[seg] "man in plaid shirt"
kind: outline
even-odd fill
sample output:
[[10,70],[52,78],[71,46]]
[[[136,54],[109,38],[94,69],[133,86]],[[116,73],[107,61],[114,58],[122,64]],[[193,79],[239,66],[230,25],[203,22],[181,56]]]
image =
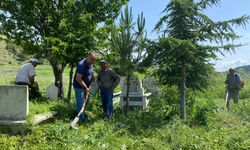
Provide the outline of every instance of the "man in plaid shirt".
[[108,68],[108,63],[103,59],[101,59],[100,62],[101,69],[99,73],[98,72],[97,82],[99,86],[101,94],[102,105],[104,114],[107,118],[111,117],[113,112],[113,91],[118,84],[119,84],[120,80],[120,78],[118,74],[114,71]]

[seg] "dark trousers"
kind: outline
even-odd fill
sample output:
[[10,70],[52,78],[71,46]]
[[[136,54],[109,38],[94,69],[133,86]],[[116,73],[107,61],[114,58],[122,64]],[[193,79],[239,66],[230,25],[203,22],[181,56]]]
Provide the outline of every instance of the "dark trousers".
[[27,85],[29,90],[29,99],[33,99],[41,97],[41,92],[40,94],[39,88],[37,82],[32,83],[34,84],[30,84],[23,82],[15,82],[15,85]]
[[108,89],[101,89],[101,96],[102,104],[103,112],[106,117],[111,117],[113,113],[113,91]]

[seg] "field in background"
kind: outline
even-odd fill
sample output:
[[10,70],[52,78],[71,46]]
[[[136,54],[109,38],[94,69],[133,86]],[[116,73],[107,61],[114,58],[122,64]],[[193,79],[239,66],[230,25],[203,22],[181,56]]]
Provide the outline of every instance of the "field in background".
[[[35,79],[38,83],[40,90],[43,93],[41,94],[45,94],[46,90],[49,85],[53,84],[55,79],[53,74],[52,67],[49,65],[38,65],[36,68],[36,75]],[[23,62],[23,64],[15,65],[8,65],[10,64],[4,65],[0,65],[0,85],[8,85],[13,84],[13,81],[15,81],[15,78],[17,74],[18,69],[26,62]],[[67,67],[64,72],[63,77],[64,89],[65,93],[67,92],[69,80],[69,70]]]
[[[23,61],[18,61],[16,60],[18,51],[21,49],[16,46],[11,44],[10,45],[14,50],[15,51],[9,50],[9,52],[6,48],[7,44],[2,40],[0,40],[0,85],[9,85],[14,83],[12,82],[16,80],[15,79],[18,69],[24,64],[28,62],[28,59]],[[37,77],[36,75],[35,79],[39,85],[40,89],[43,94],[45,94],[46,90],[46,89],[49,85],[54,83],[54,77],[52,69],[53,68],[49,65],[38,65],[36,68]],[[69,73],[68,68],[66,68],[63,75],[64,79],[63,78],[64,86],[64,91],[67,92],[68,85],[69,79]],[[4,38],[1,34],[0,38]]]

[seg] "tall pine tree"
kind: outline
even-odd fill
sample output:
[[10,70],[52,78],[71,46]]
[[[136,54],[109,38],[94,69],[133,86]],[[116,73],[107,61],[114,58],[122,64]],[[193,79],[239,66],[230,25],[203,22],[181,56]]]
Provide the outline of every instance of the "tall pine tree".
[[211,70],[212,66],[209,62],[210,59],[216,59],[216,52],[223,53],[226,51],[233,51],[242,44],[235,44],[232,42],[240,37],[234,32],[233,26],[244,26],[249,19],[249,16],[243,16],[238,18],[225,21],[221,21],[215,22],[203,13],[203,10],[211,6],[219,4],[220,0],[202,0],[195,2],[192,0],[171,0],[164,10],[165,15],[160,20],[155,27],[156,30],[162,33],[162,37],[159,39],[158,48],[156,51],[156,59],[159,66],[158,74],[160,79],[163,84],[175,85],[178,86],[180,97],[180,116],[185,122],[186,118],[186,87],[191,88],[195,90],[204,88],[207,84],[207,78]]

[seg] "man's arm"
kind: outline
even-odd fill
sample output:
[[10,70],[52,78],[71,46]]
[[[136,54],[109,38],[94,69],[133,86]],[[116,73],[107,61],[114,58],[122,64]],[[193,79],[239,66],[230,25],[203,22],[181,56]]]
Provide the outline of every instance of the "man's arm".
[[36,73],[34,67],[32,66],[33,67],[29,67],[28,70],[28,76],[30,84],[33,84],[35,80]]
[[87,86],[83,80],[82,79],[82,75],[78,73],[76,75],[76,80],[80,86],[81,85],[86,91],[86,92],[90,92],[89,88]]
[[241,82],[241,76],[238,74],[237,74],[239,82],[240,80]]
[[228,79],[229,75],[228,73],[225,81],[225,84],[228,84]]
[[100,71],[97,76],[97,84],[100,88],[101,83],[100,82]]
[[114,80],[113,89],[120,83],[120,77],[116,72],[112,70],[111,73],[112,76]]
[[35,79],[35,75],[31,76],[29,76],[29,80],[31,84],[33,84]]

